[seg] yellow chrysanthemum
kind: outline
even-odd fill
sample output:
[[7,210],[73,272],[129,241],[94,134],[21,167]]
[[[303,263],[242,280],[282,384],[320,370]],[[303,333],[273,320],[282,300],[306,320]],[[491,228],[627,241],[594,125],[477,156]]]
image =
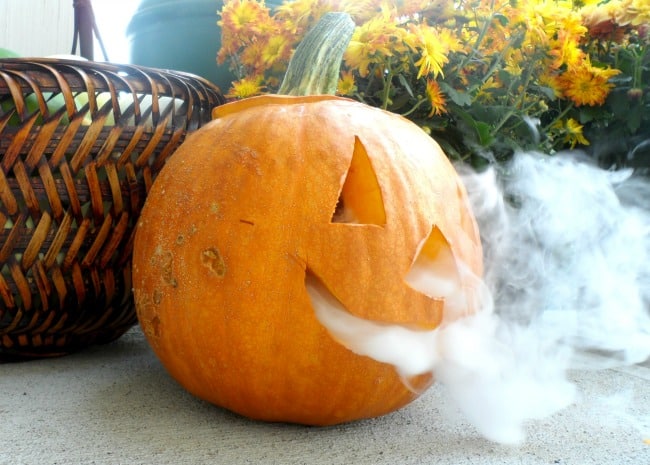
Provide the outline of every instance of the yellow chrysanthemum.
[[255,41],[247,46],[240,54],[240,63],[248,70],[247,74],[252,75],[257,75],[262,74],[266,68],[266,65],[263,60],[262,57],[264,47],[264,43],[261,41]]
[[342,71],[340,79],[337,86],[337,94],[345,96],[352,96],[357,91],[357,87],[355,81],[354,74],[350,71]]
[[323,14],[322,7],[323,0],[296,0],[289,2],[284,2],[277,7],[275,16],[277,20],[285,24],[285,28],[289,25],[293,33],[301,32],[311,23],[316,21]]
[[358,40],[351,40],[345,53],[344,58],[346,66],[358,70],[360,76],[364,77],[369,74],[369,66],[377,60],[372,56],[371,49],[368,44]]
[[557,41],[556,46],[549,51],[548,54],[551,60],[546,64],[551,68],[557,70],[563,67],[573,67],[579,64],[583,60],[585,55],[577,41],[571,38],[569,38],[561,42]]
[[555,125],[555,129],[558,129],[562,133],[564,133],[564,137],[563,142],[569,145],[572,150],[578,144],[585,145],[585,146],[590,144],[583,134],[583,126],[579,124],[579,122],[572,118],[570,118],[564,122],[559,120]]
[[449,62],[448,54],[452,51],[459,50],[462,46],[456,38],[447,29],[440,31],[424,24],[411,25],[411,31],[417,40],[416,45],[416,50],[420,53],[420,58],[415,64],[419,69],[417,78],[432,75],[435,79],[439,75],[443,75],[443,66]]
[[494,99],[492,91],[494,89],[498,89],[502,87],[501,83],[495,80],[494,77],[490,77],[481,85],[475,97],[476,101],[478,101],[486,104],[493,103]]
[[558,75],[554,73],[545,72],[545,73],[540,74],[538,80],[540,85],[549,89],[552,90],[553,94],[555,98],[561,98],[563,94],[563,85]]
[[559,69],[563,66],[574,66],[583,60],[584,54],[580,46],[587,32],[587,28],[582,23],[582,17],[576,12],[568,12],[564,17],[556,19],[559,27],[555,35],[549,39],[550,55],[553,58],[549,66],[555,69]]
[[407,31],[398,27],[394,20],[387,11],[373,18],[356,28],[352,36],[344,57],[347,66],[358,71],[362,77],[368,76],[370,64],[382,63],[388,57],[408,52],[409,48],[406,42]]
[[238,99],[242,99],[261,94],[263,90],[261,83],[264,79],[260,76],[251,76],[233,82],[230,90],[226,97]]
[[623,0],[619,3],[619,7],[615,13],[615,17],[617,24],[622,26],[626,25],[637,26],[650,24],[650,0]]
[[536,47],[540,46],[545,47],[548,43],[549,37],[553,37],[556,33],[558,29],[558,24],[555,19],[557,10],[557,6],[552,2],[547,2],[536,0],[521,3],[519,15],[519,20],[525,24],[528,32],[526,38],[525,45]]
[[292,44],[286,36],[282,35],[275,35],[271,37],[261,50],[261,58],[264,64],[268,66],[272,66],[279,61],[288,61],[291,55]]
[[513,76],[520,76],[523,71],[522,66],[525,62],[524,56],[521,49],[509,49],[504,59],[505,65],[503,69]]

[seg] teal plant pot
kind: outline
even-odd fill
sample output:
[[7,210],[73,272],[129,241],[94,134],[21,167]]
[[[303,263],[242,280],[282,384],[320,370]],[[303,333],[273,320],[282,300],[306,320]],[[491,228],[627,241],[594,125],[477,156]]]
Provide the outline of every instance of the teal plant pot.
[[[130,62],[137,65],[188,72],[205,78],[217,85],[226,94],[235,76],[230,71],[227,64],[217,65],[216,57],[221,44],[221,31],[217,23],[224,2],[220,0],[141,0],[141,1],[127,28],[130,50]],[[272,9],[281,4],[282,0],[266,1],[267,6]]]
[[217,13],[223,6],[222,0],[142,0],[127,28],[130,50],[130,62],[137,65],[188,72],[202,77],[214,83],[225,93],[234,77],[226,65],[222,66],[217,65],[216,56],[221,44],[220,29],[217,23],[219,18]]

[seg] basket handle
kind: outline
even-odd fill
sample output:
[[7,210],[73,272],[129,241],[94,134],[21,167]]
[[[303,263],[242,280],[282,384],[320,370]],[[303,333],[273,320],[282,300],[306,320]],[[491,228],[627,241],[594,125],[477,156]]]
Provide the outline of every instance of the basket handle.
[[94,58],[94,52],[93,48],[94,40],[93,33],[97,37],[104,59],[109,61],[104,45],[95,20],[95,16],[93,10],[91,0],[73,0],[74,14],[74,31],[72,49],[72,54],[76,54],[77,46],[79,42],[80,55],[85,58],[92,61]]

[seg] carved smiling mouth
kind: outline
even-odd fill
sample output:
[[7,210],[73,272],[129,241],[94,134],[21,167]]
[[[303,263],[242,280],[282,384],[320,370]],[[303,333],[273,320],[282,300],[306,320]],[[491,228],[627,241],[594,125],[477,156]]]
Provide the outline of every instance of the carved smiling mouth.
[[[307,268],[305,276],[305,287],[316,317],[336,341],[354,352],[394,366],[405,381],[411,377],[433,371],[441,356],[438,349],[438,329],[425,329],[414,325],[389,323],[358,317],[337,298],[314,272]],[[491,313],[489,292],[478,276],[471,280],[471,271],[463,267],[459,269],[450,248],[439,246],[446,243],[439,230],[435,226],[419,248],[419,253],[404,280],[407,285],[435,300],[444,300],[442,327],[471,314],[482,304],[486,313]]]

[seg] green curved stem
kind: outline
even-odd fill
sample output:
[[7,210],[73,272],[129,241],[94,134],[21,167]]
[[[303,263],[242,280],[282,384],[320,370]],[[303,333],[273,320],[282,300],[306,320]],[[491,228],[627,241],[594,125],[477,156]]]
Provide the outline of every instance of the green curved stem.
[[278,93],[282,95],[320,95],[327,94],[334,95],[337,88],[342,58],[351,38],[355,26],[349,14],[345,13],[336,12],[325,14],[314,27],[306,35],[297,48],[291,60]]

